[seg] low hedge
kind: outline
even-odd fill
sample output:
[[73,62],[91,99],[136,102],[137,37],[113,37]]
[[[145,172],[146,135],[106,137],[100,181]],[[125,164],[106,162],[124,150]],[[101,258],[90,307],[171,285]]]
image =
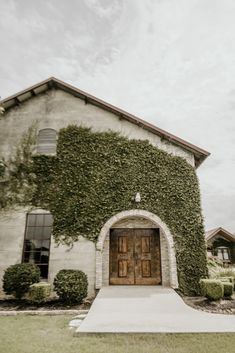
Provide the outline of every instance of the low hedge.
[[234,277],[230,276],[220,276],[222,277],[218,277],[217,279],[223,282],[228,282],[232,283],[232,284],[234,288],[235,284]]
[[202,295],[207,297],[210,300],[216,300],[221,299],[224,295],[224,288],[223,284],[220,280],[210,279],[201,279],[200,281],[201,291]]
[[88,285],[87,277],[85,273],[79,270],[65,269],[58,272],[54,280],[54,289],[57,294],[61,300],[67,303],[76,303],[80,304],[87,295],[87,291]]
[[233,293],[233,283],[229,282],[221,282],[223,283],[224,291],[224,296],[227,297],[231,297]]
[[28,299],[31,303],[40,304],[46,301],[46,299],[50,296],[51,290],[51,286],[49,283],[45,282],[41,282],[33,284],[29,287]]

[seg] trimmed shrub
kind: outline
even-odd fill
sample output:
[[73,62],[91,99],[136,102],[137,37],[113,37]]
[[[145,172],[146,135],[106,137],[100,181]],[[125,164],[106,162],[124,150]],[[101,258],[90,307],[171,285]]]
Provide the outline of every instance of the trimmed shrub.
[[46,300],[50,295],[51,291],[51,287],[50,283],[44,282],[38,282],[40,283],[35,283],[30,286],[28,294],[28,299],[31,303],[40,304],[46,301]]
[[228,277],[223,276],[225,277],[217,277],[217,279],[223,282],[229,282],[233,284],[234,286],[234,278],[232,277],[226,276]]
[[[234,288],[235,290],[235,276],[234,276],[232,271],[228,271],[228,272],[222,272],[217,275],[218,276],[216,277],[222,281],[228,281],[232,283],[233,283]],[[227,275],[225,274],[227,273]]]
[[3,277],[3,289],[6,294],[10,294],[14,295],[17,299],[21,299],[23,295],[27,293],[31,284],[36,283],[40,281],[40,272],[39,267],[35,265],[30,263],[24,263],[20,264],[16,264],[9,267],[6,270]]
[[224,295],[224,288],[223,284],[220,280],[208,279],[201,279],[200,281],[201,291],[202,295],[207,297],[210,300],[217,300],[221,299]]
[[224,291],[224,296],[227,297],[231,297],[233,293],[233,283],[229,282],[221,282],[223,283]]
[[67,269],[66,271],[65,269],[58,272],[54,280],[54,289],[61,300],[67,303],[76,303],[80,304],[87,295],[87,290],[88,284],[87,277],[85,273],[79,270]]

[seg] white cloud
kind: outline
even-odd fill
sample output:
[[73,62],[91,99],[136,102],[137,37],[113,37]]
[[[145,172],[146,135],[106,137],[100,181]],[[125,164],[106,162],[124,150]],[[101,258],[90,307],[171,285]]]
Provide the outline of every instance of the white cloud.
[[108,101],[142,117],[175,134],[211,151],[212,155],[198,170],[201,183],[204,210],[207,227],[221,225],[235,231],[234,217],[231,210],[235,209],[235,196],[233,176],[235,169],[235,85],[234,81],[235,71],[235,3],[231,0],[167,0],[161,1],[143,0],[87,0],[79,1],[51,0],[47,2],[40,0],[36,2],[31,0],[9,1],[0,0],[1,12],[0,35],[1,58],[0,77],[0,95],[6,96],[50,76],[56,76]]

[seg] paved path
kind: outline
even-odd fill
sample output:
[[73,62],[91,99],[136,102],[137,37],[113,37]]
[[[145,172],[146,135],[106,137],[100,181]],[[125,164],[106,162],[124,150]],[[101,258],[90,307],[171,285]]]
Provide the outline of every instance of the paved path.
[[235,332],[235,315],[212,314],[196,310],[186,305],[177,293],[172,288],[167,288],[148,286],[108,286],[101,289],[92,306],[88,314],[76,332],[78,333],[111,332],[127,333],[128,332],[224,332]]

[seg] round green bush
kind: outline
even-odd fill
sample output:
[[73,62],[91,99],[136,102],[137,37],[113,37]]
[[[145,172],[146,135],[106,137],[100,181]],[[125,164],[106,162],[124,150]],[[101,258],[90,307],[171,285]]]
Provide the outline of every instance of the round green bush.
[[36,283],[40,281],[40,272],[39,267],[35,265],[30,263],[25,263],[21,264],[16,264],[9,267],[6,270],[3,277],[3,289],[6,294],[10,294],[14,295],[17,299],[21,299],[23,295],[27,293],[31,284]]
[[66,271],[65,269],[58,272],[54,280],[54,289],[57,294],[61,300],[67,303],[76,303],[80,304],[87,295],[87,290],[88,284],[87,277],[85,273],[79,270],[67,269]]

